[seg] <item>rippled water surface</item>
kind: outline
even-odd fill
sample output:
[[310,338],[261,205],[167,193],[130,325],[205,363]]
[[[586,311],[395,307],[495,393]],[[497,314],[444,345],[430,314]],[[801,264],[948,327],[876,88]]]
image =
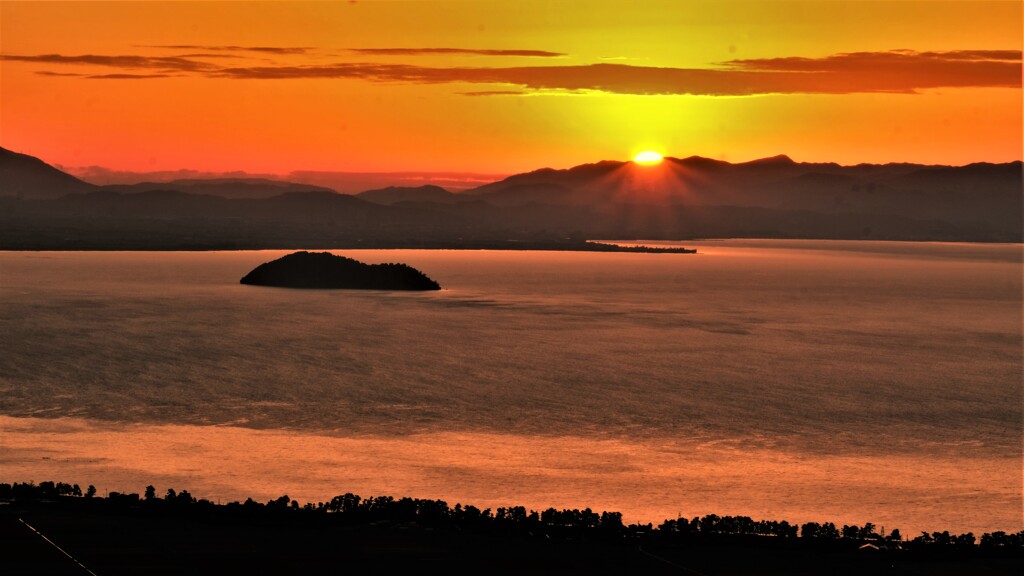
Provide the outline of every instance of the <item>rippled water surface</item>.
[[695,243],[696,255],[465,251],[336,251],[367,262],[401,261],[419,268],[446,288],[434,293],[306,291],[241,286],[236,281],[255,266],[287,252],[139,253],[0,253],[0,481],[58,479],[136,491],[155,481],[222,499],[287,494],[314,502],[342,492],[406,494],[487,505],[570,506],[617,509],[644,521],[682,514],[728,513],[796,520],[869,521],[903,529],[1004,530],[1021,529],[1021,246],[864,242],[732,241]]

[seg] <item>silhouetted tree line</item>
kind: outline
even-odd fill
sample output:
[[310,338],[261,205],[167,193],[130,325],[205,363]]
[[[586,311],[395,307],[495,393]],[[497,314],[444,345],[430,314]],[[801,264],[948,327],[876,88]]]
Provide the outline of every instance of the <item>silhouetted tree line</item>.
[[720,516],[712,514],[702,517],[695,517],[689,520],[681,517],[676,520],[667,520],[658,527],[659,531],[684,534],[736,534],[770,536],[789,538],[797,538],[797,526],[790,524],[786,521],[771,521],[763,520],[757,521],[745,516]]
[[801,525],[801,537],[806,538],[829,539],[837,539],[842,538],[867,541],[898,542],[903,540],[899,530],[895,529],[887,535],[877,531],[875,525],[869,522],[862,527],[855,525],[844,525],[841,529],[831,522],[820,524],[816,522],[811,522]]
[[[38,500],[53,499],[59,496],[84,496],[79,484],[70,484],[59,482],[46,481],[37,485],[33,483],[16,483],[12,484],[0,483],[0,499],[17,499]],[[88,497],[92,497],[95,493],[95,487],[89,486]]]
[[[79,486],[58,482],[0,484],[0,500],[26,502],[79,500],[112,509],[138,509],[159,512],[215,513],[278,521],[285,519],[304,522],[317,520],[356,525],[377,524],[413,524],[425,527],[444,527],[485,533],[520,534],[550,538],[640,539],[652,538],[664,541],[735,536],[776,538],[788,541],[852,541],[883,546],[900,542],[909,548],[974,547],[977,542],[973,534],[926,533],[904,542],[898,529],[886,534],[876,530],[874,524],[837,526],[833,523],[808,522],[798,527],[786,521],[757,520],[744,516],[720,516],[712,514],[702,517],[667,519],[655,528],[652,524],[624,524],[619,512],[550,508],[539,512],[520,506],[481,510],[475,506],[458,504],[451,508],[445,501],[384,496],[365,498],[349,493],[337,496],[326,502],[300,504],[286,495],[261,503],[251,499],[220,505],[205,499],[197,499],[186,490],[178,492],[170,487],[161,499],[153,486],[147,486],[143,494],[111,492],[104,498],[95,498],[96,489],[90,485],[84,493]],[[1024,548],[1023,530],[1016,533],[996,532],[984,534],[980,540],[981,548]]]

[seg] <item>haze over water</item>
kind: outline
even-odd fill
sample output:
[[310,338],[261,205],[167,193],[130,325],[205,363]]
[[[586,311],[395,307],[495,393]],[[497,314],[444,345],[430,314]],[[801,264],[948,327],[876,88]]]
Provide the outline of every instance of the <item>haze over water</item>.
[[220,499],[289,496],[316,502],[340,493],[411,495],[486,506],[573,507],[622,510],[628,520],[656,521],[681,514],[737,514],[794,521],[872,522],[913,535],[915,530],[1021,530],[1021,246],[797,241],[685,242],[700,249],[697,255],[463,251],[334,251],[367,262],[407,262],[446,288],[438,293],[303,291],[240,286],[241,275],[287,251],[187,253],[0,253],[0,468],[4,481],[54,479],[138,492],[148,483]]

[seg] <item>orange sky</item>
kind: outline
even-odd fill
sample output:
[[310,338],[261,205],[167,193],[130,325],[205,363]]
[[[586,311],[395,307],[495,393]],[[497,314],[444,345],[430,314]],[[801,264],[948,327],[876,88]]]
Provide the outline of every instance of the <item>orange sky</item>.
[[183,169],[285,173],[295,170],[520,172],[545,166],[564,167],[605,159],[627,159],[643,148],[682,158],[694,154],[736,161],[785,153],[800,161],[961,163],[1016,160],[1022,157],[1021,10],[1020,2],[556,2],[522,0],[506,2],[249,2],[0,3],[0,145],[66,166],[101,166],[115,170],[146,171]]

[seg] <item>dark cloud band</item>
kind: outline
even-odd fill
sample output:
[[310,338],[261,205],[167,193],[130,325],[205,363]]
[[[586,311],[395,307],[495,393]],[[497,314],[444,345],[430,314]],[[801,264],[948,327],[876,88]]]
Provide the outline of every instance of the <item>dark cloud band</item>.
[[[739,96],[765,94],[785,94],[912,93],[926,89],[982,87],[1021,88],[1021,52],[1009,50],[968,50],[937,52],[895,51],[836,54],[820,58],[794,57],[732,60],[707,69],[638,66],[607,63],[583,65],[496,67],[431,67],[406,64],[363,63],[346,62],[320,65],[280,65],[225,67],[181,57],[113,56],[70,56],[54,55],[24,56],[0,55],[3,60],[56,64],[71,64],[119,67],[127,71],[119,77],[151,78],[175,72],[214,78],[245,80],[337,79],[428,84],[451,83],[485,84],[496,88],[464,93],[472,96],[507,95],[515,90],[595,91],[618,94]],[[137,74],[137,69],[152,69],[155,73]],[[443,49],[401,49],[425,51]]]
[[156,57],[133,55],[82,55],[68,56],[56,54],[36,55],[12,55],[2,54],[0,60],[50,64],[77,65],[86,65],[121,68],[126,69],[155,69],[194,72],[208,71],[218,67],[214,65],[181,57]]
[[349,48],[349,52],[368,55],[407,55],[411,56],[420,55],[472,55],[495,56],[542,57],[561,57],[567,55],[563,53],[538,50],[500,49],[473,49],[451,48]]
[[786,58],[762,60],[734,60],[712,69],[646,67],[621,64],[600,64],[565,66],[445,68],[392,64],[345,63],[317,66],[223,68],[210,74],[218,77],[244,79],[333,78],[358,79],[381,82],[441,83],[476,83],[514,86],[525,89],[592,90],[612,93],[645,95],[680,94],[721,96],[783,93],[806,93],[835,94],[877,92],[910,93],[926,89],[956,87],[1021,87],[1021,53],[1010,51],[965,51],[949,53],[894,51],[888,52],[841,54],[818,59]]
[[213,45],[146,45],[138,47],[177,50],[192,50],[215,51],[242,52],[254,52],[268,54],[278,54],[282,55],[299,54],[306,54],[314,49],[310,47],[278,47],[254,46]]

